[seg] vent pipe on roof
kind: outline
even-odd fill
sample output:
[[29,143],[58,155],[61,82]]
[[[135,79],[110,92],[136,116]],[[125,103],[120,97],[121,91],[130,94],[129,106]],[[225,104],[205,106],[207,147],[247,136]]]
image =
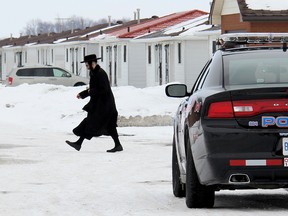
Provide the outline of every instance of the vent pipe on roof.
[[108,26],[111,26],[111,16],[108,16]]
[[140,24],[140,9],[138,7],[137,12],[137,18],[138,22],[136,23]]
[[137,12],[134,11],[134,20],[138,19],[137,18]]

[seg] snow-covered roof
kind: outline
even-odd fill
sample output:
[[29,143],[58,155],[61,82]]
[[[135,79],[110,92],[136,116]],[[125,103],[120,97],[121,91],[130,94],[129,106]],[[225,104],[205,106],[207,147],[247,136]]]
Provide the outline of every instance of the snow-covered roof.
[[[209,25],[207,24],[209,15],[204,15],[199,17],[182,22],[177,24],[158,31],[153,32],[142,35],[134,39],[140,39],[141,41],[145,40],[150,41],[157,41],[165,39],[168,40],[191,38],[196,38],[200,36],[204,36],[213,35],[217,34],[220,35],[220,30],[219,28],[215,29],[214,30],[213,25]],[[201,32],[201,34],[198,33]]]
[[179,32],[184,29],[188,29],[195,28],[195,27],[200,25],[208,21],[208,19],[209,15],[204,15],[199,17],[183,22],[178,24],[167,28],[167,29],[164,30],[164,34],[170,34],[174,33]]
[[246,0],[246,3],[249,9],[256,10],[268,10],[272,11],[283,10],[288,10],[288,0]]

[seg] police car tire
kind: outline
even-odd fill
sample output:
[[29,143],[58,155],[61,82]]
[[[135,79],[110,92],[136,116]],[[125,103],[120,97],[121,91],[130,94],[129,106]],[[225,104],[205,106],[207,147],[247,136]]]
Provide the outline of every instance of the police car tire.
[[172,162],[172,179],[173,193],[175,197],[177,197],[181,198],[185,196],[185,184],[182,183],[180,178],[180,174],[179,165],[178,163],[176,149],[175,136],[173,137]]
[[208,186],[201,185],[199,181],[192,155],[189,137],[187,140],[188,145],[187,146],[187,153],[186,174],[186,204],[188,208],[212,208],[214,205],[215,196],[215,192],[214,189]]

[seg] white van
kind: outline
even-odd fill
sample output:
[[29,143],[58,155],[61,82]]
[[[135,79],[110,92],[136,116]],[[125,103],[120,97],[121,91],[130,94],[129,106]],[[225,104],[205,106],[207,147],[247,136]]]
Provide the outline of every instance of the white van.
[[58,67],[48,66],[41,66],[37,67],[21,67],[13,69],[8,75],[6,79],[6,86],[16,86],[24,83],[31,84],[41,83],[50,84],[69,86],[75,86],[88,85],[89,83],[89,79],[87,78],[82,77],[74,75],[75,74],[70,73],[64,69]]

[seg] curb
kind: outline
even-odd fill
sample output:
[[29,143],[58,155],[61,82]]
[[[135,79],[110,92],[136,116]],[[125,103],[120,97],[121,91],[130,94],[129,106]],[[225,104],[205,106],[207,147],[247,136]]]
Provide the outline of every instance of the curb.
[[173,117],[172,117],[169,115],[165,115],[163,116],[157,115],[142,117],[138,115],[133,117],[132,116],[128,117],[129,118],[122,116],[118,116],[118,121],[117,123],[119,127],[130,127],[134,126],[138,127],[142,127],[161,126],[172,126],[173,124]]

